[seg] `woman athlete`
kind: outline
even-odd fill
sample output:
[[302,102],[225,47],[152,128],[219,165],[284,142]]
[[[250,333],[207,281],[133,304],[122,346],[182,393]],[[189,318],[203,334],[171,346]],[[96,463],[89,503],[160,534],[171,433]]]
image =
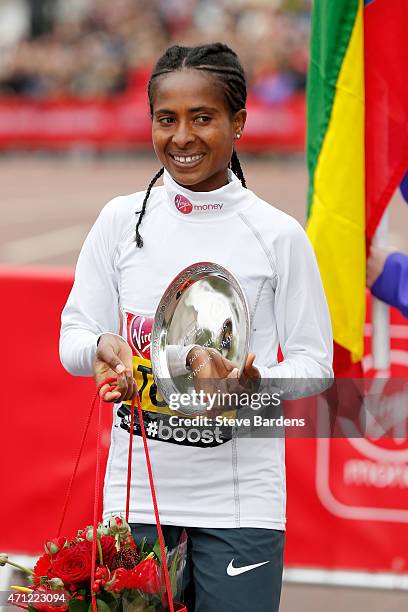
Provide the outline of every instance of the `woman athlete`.
[[[212,261],[225,267],[239,279],[249,302],[251,327],[250,353],[244,371],[244,379],[256,379],[261,386],[272,381],[284,396],[293,396],[296,380],[332,378],[332,337],[328,309],[312,249],[299,223],[249,191],[233,144],[244,132],[246,116],[246,86],[244,72],[235,52],[218,42],[193,48],[173,45],[157,62],[148,86],[154,150],[162,166],[145,191],[113,199],[104,207],[86,240],[78,260],[74,285],[63,313],[60,352],[64,367],[74,375],[94,375],[97,383],[110,376],[117,376],[117,389],[106,394],[105,401],[116,403],[104,489],[104,518],[123,512],[125,506],[127,453],[129,438],[129,410],[125,403],[137,392],[133,372],[143,390],[142,402],[164,536],[169,547],[177,541],[183,527],[188,533],[188,556],[185,597],[189,612],[275,612],[279,609],[285,524],[285,484],[284,439],[235,437],[227,441],[212,431],[205,437],[176,435],[169,423],[170,410],[154,396],[149,349],[150,333],[155,310],[167,286],[182,269],[198,261]],[[139,428],[135,427],[130,523],[137,542],[145,536],[153,543],[157,535]],[[235,376],[231,367],[215,359],[208,361],[208,377]],[[185,367],[198,356],[190,350]],[[277,362],[278,345],[285,360]],[[153,186],[162,175],[164,186]]]

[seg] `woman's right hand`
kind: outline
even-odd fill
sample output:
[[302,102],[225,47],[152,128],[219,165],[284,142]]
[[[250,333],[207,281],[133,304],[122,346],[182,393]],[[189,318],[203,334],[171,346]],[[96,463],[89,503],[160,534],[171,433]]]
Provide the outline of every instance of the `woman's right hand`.
[[124,339],[109,333],[105,333],[100,338],[98,344],[94,362],[94,373],[96,385],[97,387],[104,379],[116,377],[117,381],[115,391],[107,391],[110,385],[105,385],[100,389],[99,394],[103,398],[105,402],[117,402],[134,399],[137,391],[137,386],[133,376],[133,358],[131,349]]

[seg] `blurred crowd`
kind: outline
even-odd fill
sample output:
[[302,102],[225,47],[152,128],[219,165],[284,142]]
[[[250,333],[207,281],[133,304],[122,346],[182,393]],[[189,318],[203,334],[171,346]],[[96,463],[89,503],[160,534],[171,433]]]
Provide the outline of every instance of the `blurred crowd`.
[[261,100],[271,104],[286,100],[296,92],[304,89],[308,58],[308,48],[311,0],[115,0],[111,3],[107,0],[0,0],[0,96],[24,96],[39,99],[54,99],[70,97],[88,98],[114,95],[126,91],[143,89],[152,66],[168,45],[175,43],[192,45],[219,40],[228,44],[237,52],[245,68],[252,93]]

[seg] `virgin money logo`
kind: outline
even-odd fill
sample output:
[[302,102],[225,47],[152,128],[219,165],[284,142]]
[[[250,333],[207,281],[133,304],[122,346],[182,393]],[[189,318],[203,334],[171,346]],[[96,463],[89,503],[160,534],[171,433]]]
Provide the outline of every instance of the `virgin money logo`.
[[147,318],[140,315],[132,316],[128,321],[128,338],[132,348],[133,348],[135,353],[140,357],[146,359],[150,359],[151,330],[152,331],[153,318]]
[[193,205],[187,198],[180,194],[175,195],[175,205],[178,210],[183,214],[190,214],[193,210],[196,212],[217,211],[221,211],[223,207],[223,203],[207,203],[197,204]]
[[175,205],[176,207],[179,211],[180,212],[184,214],[188,214],[192,212],[193,208],[192,204],[187,198],[180,194],[175,195]]

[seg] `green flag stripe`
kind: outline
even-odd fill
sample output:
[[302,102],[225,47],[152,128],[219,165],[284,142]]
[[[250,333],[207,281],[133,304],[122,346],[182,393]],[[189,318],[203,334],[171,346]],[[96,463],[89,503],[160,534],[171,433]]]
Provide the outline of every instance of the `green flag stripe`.
[[308,112],[307,129],[307,162],[309,174],[308,207],[308,216],[310,215],[314,184],[314,175],[323,142],[328,126],[336,91],[336,85],[342,64],[349,42],[354,25],[359,5],[359,0],[315,0],[312,15],[311,55],[308,78],[307,95]]

